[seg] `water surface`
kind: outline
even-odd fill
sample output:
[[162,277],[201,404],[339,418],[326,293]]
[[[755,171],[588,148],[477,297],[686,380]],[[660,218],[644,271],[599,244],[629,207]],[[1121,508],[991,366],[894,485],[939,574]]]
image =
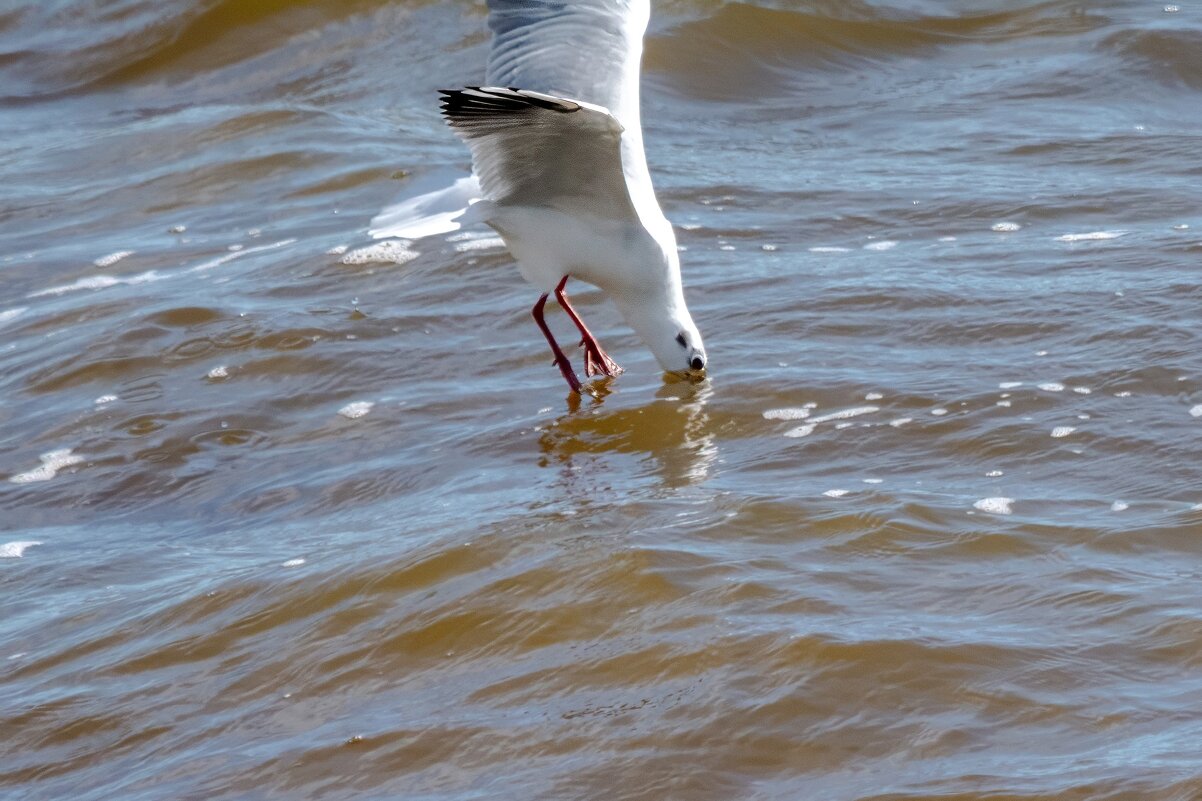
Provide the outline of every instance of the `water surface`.
[[0,12],[0,796],[25,799],[958,799],[1202,799],[1202,468],[1202,214],[1202,8],[1135,1],[657,3],[645,60],[644,115],[651,168],[681,245],[686,292],[710,354],[708,381],[670,382],[600,294],[577,285],[581,311],[627,373],[573,404],[528,313],[536,297],[486,231],[362,252],[371,216],[436,172],[467,169],[467,152],[440,123],[434,89],[480,81],[488,48],[483,3],[367,0],[14,0]]

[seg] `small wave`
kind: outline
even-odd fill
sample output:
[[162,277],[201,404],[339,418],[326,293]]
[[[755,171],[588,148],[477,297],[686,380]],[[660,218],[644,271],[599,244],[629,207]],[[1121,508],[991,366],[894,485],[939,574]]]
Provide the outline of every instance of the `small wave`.
[[1190,30],[1142,29],[1121,31],[1111,35],[1102,42],[1101,47],[1115,53],[1134,68],[1143,77],[1160,85],[1183,86],[1193,89],[1202,89],[1202,30]]
[[96,259],[93,263],[96,267],[103,268],[107,268],[112,266],[130,256],[134,255],[134,251],[126,250],[117,251]]
[[348,404],[339,410],[338,414],[347,419],[354,420],[364,417],[370,413],[375,406],[375,402],[365,401],[361,401]]
[[[18,53],[0,51],[0,67],[7,56],[16,55],[24,68],[5,84],[10,99],[43,97],[88,88],[109,88],[154,80],[182,73],[189,75],[253,58],[286,44],[292,36],[312,27],[312,17],[279,0],[114,0],[104,3],[28,3],[25,12],[6,22],[11,41],[22,43]],[[332,0],[300,4],[307,7],[322,5],[325,18],[334,19],[353,13],[355,4]]]
[[62,449],[43,454],[39,457],[43,464],[39,467],[13,476],[9,479],[11,483],[20,484],[38,483],[51,480],[64,468],[82,463],[84,461],[83,457],[74,454],[71,449]]
[[98,290],[120,285],[137,285],[162,280],[165,276],[153,270],[127,278],[108,275],[100,275],[84,277],[70,284],[53,287],[31,293],[26,297],[33,298],[52,296],[60,296],[65,294],[82,290]]
[[989,514],[1004,515],[1011,515],[1013,511],[1012,506],[1015,499],[1004,497],[990,497],[978,501],[974,503],[974,508]]
[[1,326],[15,319],[24,313],[28,307],[19,307],[1,311],[0,312],[0,326]]
[[0,544],[0,559],[22,558],[25,552],[28,548],[42,545],[42,543],[37,541],[15,541],[6,543]]
[[747,87],[783,86],[787,79],[781,68],[844,69],[871,62],[932,53],[938,48],[972,42],[1006,42],[1037,36],[1069,36],[1104,25],[1108,20],[1056,1],[1020,9],[993,13],[967,13],[956,16],[904,16],[862,3],[846,3],[812,12],[769,8],[732,2],[707,18],[679,26],[670,37],[654,39],[648,45],[646,66],[649,71],[668,73],[678,86],[699,97],[746,98]]
[[1103,241],[1116,239],[1124,236],[1126,232],[1122,231],[1096,231],[1092,232],[1075,234],[1067,234],[1057,237],[1056,241],[1068,243],[1072,243],[1090,241]]

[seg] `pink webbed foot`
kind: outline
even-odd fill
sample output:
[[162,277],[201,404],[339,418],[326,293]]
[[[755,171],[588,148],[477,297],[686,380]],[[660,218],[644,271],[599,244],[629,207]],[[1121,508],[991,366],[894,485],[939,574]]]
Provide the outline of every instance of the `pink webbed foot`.
[[586,374],[589,377],[602,374],[611,377],[621,374],[623,370],[600,346],[595,339],[582,339],[581,346],[584,350]]
[[599,343],[589,330],[579,315],[572,306],[564,290],[569,276],[564,276],[555,291],[556,297],[560,305],[572,320],[580,332],[582,337],[580,344],[585,353],[585,361],[586,375],[590,377],[601,374],[611,377],[621,374],[623,370],[601,347]]

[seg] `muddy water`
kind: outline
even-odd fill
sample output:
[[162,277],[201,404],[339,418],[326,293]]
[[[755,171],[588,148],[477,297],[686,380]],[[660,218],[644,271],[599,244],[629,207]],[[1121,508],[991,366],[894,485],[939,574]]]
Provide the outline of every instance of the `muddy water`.
[[370,217],[437,171],[464,169],[467,153],[439,123],[434,89],[479,81],[487,49],[482,3],[349,0],[11,0],[0,9],[0,638],[0,797],[18,799],[1173,799],[1202,799],[1202,320],[1202,6],[1136,2],[659,3],[647,49],[644,106],[649,155],[667,214],[677,225],[689,303],[707,339],[712,371],[704,384],[670,382],[599,294],[578,287],[579,309],[628,372],[573,405],[527,313],[536,298],[486,232],[365,251]]

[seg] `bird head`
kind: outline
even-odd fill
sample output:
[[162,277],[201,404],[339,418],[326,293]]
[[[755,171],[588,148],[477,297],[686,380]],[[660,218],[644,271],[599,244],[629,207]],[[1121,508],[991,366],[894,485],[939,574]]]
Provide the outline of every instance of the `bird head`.
[[618,304],[626,320],[648,347],[664,370],[673,373],[701,374],[706,368],[708,360],[702,338],[685,305],[682,295],[667,298],[657,297],[658,293],[637,294]]

